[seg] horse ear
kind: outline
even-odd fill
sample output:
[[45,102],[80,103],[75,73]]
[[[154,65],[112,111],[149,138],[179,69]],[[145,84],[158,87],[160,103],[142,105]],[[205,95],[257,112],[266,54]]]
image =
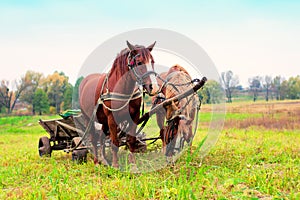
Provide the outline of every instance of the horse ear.
[[130,51],[136,50],[135,49],[134,45],[130,44],[127,40],[126,43],[127,41],[127,45]]
[[147,49],[151,52],[156,43],[156,40],[155,42],[147,47]]

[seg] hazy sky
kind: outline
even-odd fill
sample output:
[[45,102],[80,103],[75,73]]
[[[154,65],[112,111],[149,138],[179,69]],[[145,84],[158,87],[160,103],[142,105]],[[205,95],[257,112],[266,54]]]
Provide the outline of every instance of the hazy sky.
[[96,1],[82,1],[72,0],[66,1],[12,0],[4,2],[0,0],[0,64],[1,68],[0,79],[12,80],[20,78],[27,70],[42,72],[46,75],[51,74],[56,70],[65,72],[73,83],[82,64],[89,54],[99,45],[112,36],[138,28],[162,28],[172,30],[185,35],[195,41],[207,52],[220,72],[227,70],[231,70],[240,77],[240,82],[246,87],[248,78],[257,75],[281,75],[287,77],[300,75],[300,1],[255,0],[243,1],[199,1],[195,0],[175,1],[152,0],[148,1]]

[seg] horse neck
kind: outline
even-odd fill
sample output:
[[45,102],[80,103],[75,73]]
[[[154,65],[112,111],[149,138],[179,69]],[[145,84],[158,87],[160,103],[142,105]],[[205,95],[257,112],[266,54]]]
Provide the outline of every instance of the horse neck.
[[123,94],[128,94],[128,95],[132,93],[135,87],[136,82],[132,79],[131,72],[129,71],[123,74],[114,70],[112,70],[109,75],[108,78],[108,87],[110,92],[113,92]]

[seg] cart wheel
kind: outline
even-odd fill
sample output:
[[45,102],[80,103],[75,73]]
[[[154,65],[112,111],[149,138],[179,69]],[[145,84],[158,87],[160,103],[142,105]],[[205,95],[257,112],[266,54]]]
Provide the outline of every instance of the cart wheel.
[[48,137],[44,136],[45,137],[41,137],[39,140],[38,149],[40,157],[47,156],[49,156],[50,158],[51,154],[51,150],[50,141]]
[[80,163],[87,162],[87,153],[88,153],[87,149],[77,149],[79,150],[74,150],[72,153],[72,161],[74,161],[80,164]]

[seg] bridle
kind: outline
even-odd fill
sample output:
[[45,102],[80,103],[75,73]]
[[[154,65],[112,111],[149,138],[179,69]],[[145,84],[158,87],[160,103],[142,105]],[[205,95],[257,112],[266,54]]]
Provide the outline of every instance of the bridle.
[[[140,64],[136,62],[136,58],[140,56],[140,54],[132,55],[131,54],[132,51],[130,51],[128,56],[127,59],[128,64],[127,65],[129,69],[129,71],[132,71],[137,83],[138,83],[139,86],[143,86],[144,89],[145,84],[146,86],[144,79],[152,74],[158,75],[157,74],[155,71],[148,71],[141,75],[138,74],[136,70],[136,67],[140,66]],[[153,58],[152,60],[151,58],[151,63],[153,69],[154,63]],[[147,92],[149,96],[150,95],[151,96],[152,95]]]

